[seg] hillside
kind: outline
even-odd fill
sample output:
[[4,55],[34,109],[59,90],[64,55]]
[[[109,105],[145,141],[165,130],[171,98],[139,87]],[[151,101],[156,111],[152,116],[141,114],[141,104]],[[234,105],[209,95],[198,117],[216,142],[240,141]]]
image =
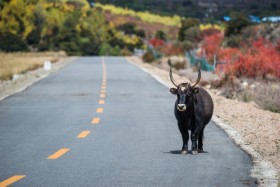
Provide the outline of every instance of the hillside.
[[227,15],[232,11],[241,11],[249,15],[252,14],[258,16],[273,16],[280,15],[280,2],[277,0],[249,0],[251,1],[245,0],[133,0],[135,1],[117,0],[112,1],[110,0],[99,0],[98,2],[106,4],[113,4],[117,6],[125,7],[133,9],[139,11],[149,11],[154,13],[158,13],[164,15],[171,15],[175,14],[186,17],[190,17],[207,18],[205,17],[220,19],[222,16]]
[[101,8],[103,11],[106,20],[110,23],[111,23],[116,27],[122,26],[123,25],[129,23],[136,25],[137,29],[142,30],[145,32],[146,39],[154,37],[157,31],[162,31],[167,34],[168,38],[169,39],[173,40],[177,38],[178,33],[181,20],[181,18],[177,16],[169,17],[171,16],[161,16],[147,12],[144,12],[134,11],[130,9],[125,9],[118,7],[110,5],[106,5],[96,4],[96,7]]

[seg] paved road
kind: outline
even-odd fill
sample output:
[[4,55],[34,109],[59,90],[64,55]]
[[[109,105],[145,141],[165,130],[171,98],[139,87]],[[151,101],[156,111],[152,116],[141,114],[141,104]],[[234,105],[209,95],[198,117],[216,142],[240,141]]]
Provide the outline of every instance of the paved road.
[[168,89],[160,84],[149,75],[136,67],[126,62],[124,58],[105,57],[102,64],[102,58],[94,57],[84,57],[65,67],[61,70],[38,82],[24,91],[8,98],[0,102],[0,186],[11,184],[11,186],[75,186],[79,187],[89,186],[177,186],[254,186],[255,179],[249,177],[252,165],[250,157],[235,145],[220,128],[211,122],[205,130],[205,153],[194,155],[180,155],[181,139],[173,113],[173,105],[175,98],[170,94]]

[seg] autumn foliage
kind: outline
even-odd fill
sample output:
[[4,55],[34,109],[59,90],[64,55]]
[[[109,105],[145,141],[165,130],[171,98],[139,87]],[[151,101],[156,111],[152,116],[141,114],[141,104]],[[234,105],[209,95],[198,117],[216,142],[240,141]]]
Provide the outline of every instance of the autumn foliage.
[[162,51],[164,54],[169,56],[181,54],[183,53],[183,49],[179,46],[178,46],[171,44],[166,44],[162,50]]
[[222,32],[217,32],[213,34],[208,36],[208,35],[205,36],[203,40],[202,48],[204,49],[206,53],[206,57],[209,62],[213,62],[213,58],[215,54],[218,54],[221,47],[222,42],[224,37]]
[[203,34],[202,46],[201,46],[203,50],[201,55],[205,55],[209,63],[213,63],[214,55],[217,57],[217,61],[225,63],[221,69],[218,64],[217,71],[223,70],[226,74],[240,77],[244,76],[254,78],[259,77],[264,78],[268,75],[275,77],[280,77],[280,41],[273,44],[267,40],[262,37],[254,38],[249,38],[245,44],[245,42],[241,43],[239,48],[226,47],[222,47],[224,36],[223,32],[218,32],[214,30],[205,30]]
[[[228,55],[226,58],[229,58],[232,62],[227,64],[226,73],[231,74],[238,76],[245,76],[253,78],[258,77],[264,77],[269,74],[276,77],[280,77],[280,56],[275,46],[271,43],[263,38],[260,38],[256,41],[252,42],[251,46],[245,46],[242,51],[230,51],[233,53]],[[228,57],[231,56],[231,58]]]
[[155,48],[162,47],[165,43],[165,41],[161,39],[158,39],[154,38],[148,41],[150,42],[147,43],[150,43],[148,44],[154,47]]

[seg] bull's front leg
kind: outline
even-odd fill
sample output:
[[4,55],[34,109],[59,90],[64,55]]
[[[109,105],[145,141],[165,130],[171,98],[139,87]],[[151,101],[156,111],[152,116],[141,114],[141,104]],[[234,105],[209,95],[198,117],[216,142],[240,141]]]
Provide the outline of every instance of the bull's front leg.
[[203,127],[203,126],[198,123],[194,124],[196,125],[192,125],[191,132],[192,149],[192,154],[196,155],[197,153],[198,155],[198,143],[197,145],[198,140],[198,136],[200,132]]
[[183,144],[181,154],[187,154],[188,152],[188,144],[189,136],[187,127],[183,124],[185,123],[179,122],[178,121],[178,126],[181,134],[182,136]]

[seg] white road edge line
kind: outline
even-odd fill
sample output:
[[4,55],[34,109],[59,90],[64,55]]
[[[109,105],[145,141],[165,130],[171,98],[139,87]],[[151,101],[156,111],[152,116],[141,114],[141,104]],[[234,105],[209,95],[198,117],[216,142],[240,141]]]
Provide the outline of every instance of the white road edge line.
[[[235,144],[248,153],[251,157],[253,161],[253,166],[251,170],[251,175],[253,178],[257,178],[259,184],[258,185],[262,186],[273,187],[277,187],[278,183],[278,174],[277,169],[273,167],[273,166],[269,161],[265,161],[260,154],[256,151],[250,146],[245,144],[245,143],[241,135],[234,129],[225,123],[215,116],[213,116],[211,120],[215,123],[227,133],[230,138],[234,140]],[[170,88],[169,84],[161,79],[161,78],[155,75],[151,72],[145,68],[138,65],[132,62],[127,58],[125,58],[127,62],[139,68],[143,71],[147,73],[157,80],[160,83],[168,88]]]

